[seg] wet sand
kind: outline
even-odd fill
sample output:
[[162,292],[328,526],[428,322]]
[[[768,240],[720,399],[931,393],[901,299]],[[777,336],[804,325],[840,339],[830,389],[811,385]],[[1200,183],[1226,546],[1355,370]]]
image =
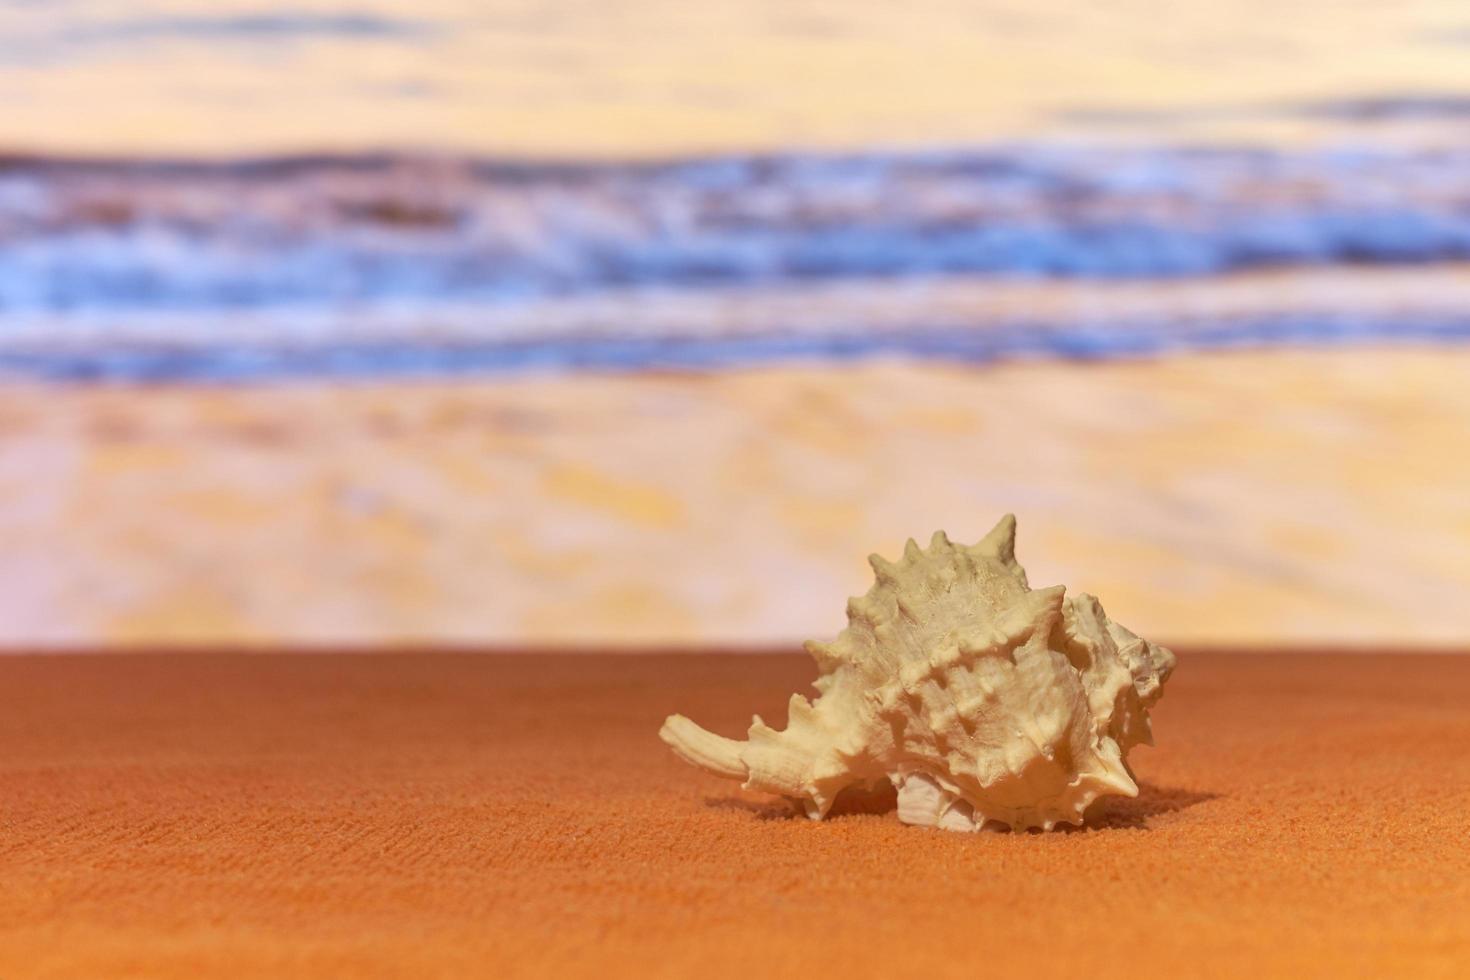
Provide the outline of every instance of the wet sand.
[[785,698],[813,676],[805,656],[155,655],[0,658],[0,977],[417,976],[577,977],[770,976],[1463,976],[1470,965],[1470,756],[1470,657],[1410,655],[1192,655],[1187,651],[1154,720],[1160,746],[1134,754],[1142,795],[1106,805],[1086,831],[964,835],[902,827],[882,795],[852,802],[841,816],[820,825],[678,762],[654,735],[664,713],[677,709],[732,735],[756,712],[782,718]]
[[1470,635],[1470,525],[1463,488],[1470,485],[1470,348],[1362,348],[1179,355],[1154,360],[973,366],[879,362],[690,373],[223,386],[0,385],[0,646],[273,644],[766,645],[834,634],[842,624],[843,598],[869,586],[868,552],[897,555],[906,539],[944,528],[957,540],[977,540],[1007,510],[1020,517],[1019,553],[1033,580],[1099,594],[1114,618],[1161,642],[1463,644]]

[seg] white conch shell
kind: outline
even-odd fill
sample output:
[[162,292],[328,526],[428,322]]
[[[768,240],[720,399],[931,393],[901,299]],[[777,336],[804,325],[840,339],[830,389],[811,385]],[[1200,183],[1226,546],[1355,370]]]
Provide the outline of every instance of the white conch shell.
[[825,816],[840,790],[888,777],[898,790],[898,817],[905,823],[975,831],[990,821],[1022,829],[1082,822],[1084,809],[1098,796],[1138,794],[1125,754],[1137,743],[1153,744],[1147,713],[1175,664],[1175,655],[1110,621],[1092,595],[1066,596],[1063,586],[1032,590],[1014,556],[1015,519],[1009,515],[973,547],[955,546],[939,531],[926,551],[910,540],[897,564],[871,555],[877,583],[864,595],[848,602],[849,624],[833,643],[807,643],[820,671],[816,703],[793,694],[787,730],[777,732],[756,717],[745,743],[714,735],[678,714],[668,718],[659,734],[683,759],[714,774],[744,781],[744,787],[794,798],[814,820]]

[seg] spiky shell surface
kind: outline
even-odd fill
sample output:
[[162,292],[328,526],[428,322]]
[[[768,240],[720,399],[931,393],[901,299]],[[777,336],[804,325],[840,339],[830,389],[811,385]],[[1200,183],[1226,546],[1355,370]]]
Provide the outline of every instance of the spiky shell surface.
[[684,759],[715,774],[742,780],[746,787],[792,797],[814,818],[823,818],[842,789],[888,777],[898,790],[898,817],[907,823],[976,831],[989,822],[1021,829],[1082,822],[1086,807],[1102,795],[1136,796],[1137,787],[1125,759],[1132,745],[1152,742],[1147,712],[1175,664],[1175,655],[1110,621],[1095,597],[1065,594],[1063,586],[1032,590],[1014,554],[1015,519],[1008,515],[975,546],[954,545],[939,531],[925,550],[911,540],[898,562],[870,557],[877,579],[869,592],[848,602],[848,625],[833,642],[806,644],[819,669],[816,701],[792,695],[787,729],[777,732],[756,717],[745,743],[713,735],[678,714],[667,719],[659,735]]

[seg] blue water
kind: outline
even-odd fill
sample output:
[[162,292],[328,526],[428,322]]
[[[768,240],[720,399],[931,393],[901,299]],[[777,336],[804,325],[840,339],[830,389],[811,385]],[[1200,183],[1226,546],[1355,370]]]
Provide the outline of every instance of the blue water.
[[[0,144],[16,154],[0,158],[0,374],[60,378],[170,379],[690,367],[881,354],[977,361],[1014,357],[1111,357],[1223,346],[1377,341],[1462,342],[1470,319],[1470,280],[1455,267],[1470,257],[1470,77],[1464,70],[1470,19],[1423,5],[1275,5],[1269,18],[1234,0],[1193,0],[1161,18],[1156,4],[1114,4],[1095,12],[1065,0],[812,4],[780,0],[550,4],[527,0],[231,0],[0,0]],[[277,155],[326,147],[351,148],[341,156]],[[872,147],[860,153],[797,152],[796,147]],[[665,155],[666,163],[595,163]]]
[[1470,343],[1470,318],[1391,320],[1348,316],[1307,318],[1277,317],[1248,319],[1179,335],[1157,321],[1114,324],[1105,335],[1088,328],[1007,331],[995,334],[961,330],[937,330],[897,335],[858,329],[844,335],[812,337],[791,333],[737,339],[678,336],[663,338],[593,338],[539,342],[428,344],[405,339],[387,343],[361,343],[345,340],[303,348],[233,344],[192,347],[99,345],[87,350],[0,350],[0,374],[63,382],[200,380],[234,382],[304,379],[354,379],[390,376],[445,377],[575,371],[710,370],[779,362],[844,362],[876,356],[899,356],[912,360],[981,364],[1017,359],[1102,360],[1163,355],[1171,352],[1225,350],[1279,346],[1326,347],[1365,342]]
[[[1179,324],[1167,309],[1073,322],[1021,317],[983,326],[924,316],[924,289],[958,281],[977,291],[1019,282],[1180,282],[1258,271],[1434,265],[1470,259],[1470,149],[1288,150],[1205,148],[1104,149],[1031,144],[940,151],[737,156],[645,164],[515,164],[464,157],[363,156],[278,158],[223,163],[87,161],[19,157],[0,162],[0,370],[47,377],[242,378],[296,374],[436,373],[557,367],[715,366],[776,358],[857,356],[877,352],[972,360],[1017,356],[1092,357],[1239,344],[1337,342],[1365,337],[1460,341],[1470,335],[1470,308],[1437,308],[1431,316],[1363,316],[1345,303]],[[794,323],[712,324],[706,315],[664,321],[652,332],[637,320],[638,299],[656,294],[707,312],[729,295],[743,299],[819,287],[811,302],[846,287],[907,290],[911,311],[902,329],[846,319],[813,333]],[[534,331],[538,310],[570,302],[601,304],[601,318],[577,331]],[[508,316],[533,327],[509,335],[494,326]]]

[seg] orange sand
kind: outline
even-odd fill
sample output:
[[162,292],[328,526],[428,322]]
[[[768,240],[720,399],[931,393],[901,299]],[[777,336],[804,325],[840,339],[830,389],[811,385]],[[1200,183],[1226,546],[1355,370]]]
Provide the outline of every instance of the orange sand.
[[1155,718],[1161,747],[1134,755],[1144,794],[1111,804],[1093,829],[1072,833],[961,835],[903,827],[878,796],[827,823],[814,824],[677,762],[654,735],[662,715],[677,708],[720,730],[735,733],[755,710],[772,718],[812,674],[805,657],[537,657],[454,655],[14,657],[0,662],[0,977],[865,976],[1470,976],[1470,659],[1448,656],[1186,655]]

